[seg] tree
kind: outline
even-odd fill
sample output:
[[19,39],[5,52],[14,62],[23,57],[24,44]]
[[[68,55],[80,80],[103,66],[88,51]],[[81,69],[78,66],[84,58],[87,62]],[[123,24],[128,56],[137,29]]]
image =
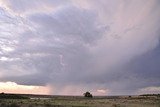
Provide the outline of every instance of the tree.
[[87,91],[87,92],[83,94],[85,96],[83,97],[92,98],[93,97],[91,93]]

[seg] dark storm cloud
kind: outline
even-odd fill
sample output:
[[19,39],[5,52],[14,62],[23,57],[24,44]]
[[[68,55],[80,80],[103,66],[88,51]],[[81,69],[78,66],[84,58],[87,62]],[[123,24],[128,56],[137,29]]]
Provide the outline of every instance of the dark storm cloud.
[[[11,52],[10,57],[14,56],[20,58],[19,64],[15,64],[22,67],[23,72],[28,72],[29,74],[21,76],[16,77],[10,76],[7,77],[3,80],[11,80],[21,84],[39,85],[43,85],[52,82],[61,82],[65,84],[65,82],[72,82],[67,78],[72,78],[73,74],[75,79],[76,78],[81,75],[81,72],[87,72],[89,60],[90,60],[90,54],[89,56],[88,46],[93,45],[100,38],[101,38],[105,28],[97,26],[99,24],[96,20],[96,15],[91,11],[77,8],[73,6],[70,6],[62,8],[55,13],[49,14],[34,14],[29,17],[30,21],[34,24],[36,31],[37,32],[27,31],[18,39],[18,43],[16,46],[15,51]],[[6,64],[7,68],[10,68],[16,61],[6,62],[11,64],[10,65]],[[42,80],[38,80],[41,76]],[[74,74],[77,73],[77,76]],[[34,70],[36,71],[34,74]],[[23,80],[20,79],[23,78]]]
[[[129,64],[128,69],[129,70],[135,74],[134,77],[141,81],[135,84],[139,84],[139,87],[147,87],[152,85],[155,86],[159,86],[160,84],[159,78],[160,74],[159,71],[160,55],[160,45],[157,46],[159,47],[157,47],[151,51],[150,51],[145,54],[140,56],[134,60]],[[142,72],[143,71],[145,72]]]
[[71,6],[66,6],[68,7],[65,7],[56,11],[55,13],[51,14],[36,14],[30,17],[31,21],[36,22],[33,24],[38,24],[40,28],[41,29],[45,31],[46,30],[48,31],[48,35],[46,36],[51,36],[69,39],[78,39],[80,43],[81,41],[87,43],[94,42],[95,39],[101,38],[102,34],[102,30],[101,26],[98,26],[99,23],[97,22],[95,13],[89,10],[79,9],[75,7]]
[[[1,47],[0,54],[0,81],[12,81],[19,84],[32,85],[51,85],[53,89],[53,94],[80,94],[87,90],[91,90],[94,92],[99,89],[109,90],[109,94],[134,94],[137,90],[152,86],[156,87],[160,87],[159,78],[160,74],[158,65],[160,61],[159,57],[159,34],[160,26],[157,24],[160,20],[158,0],[148,1],[144,0],[140,1],[136,0],[135,1],[119,0],[117,2],[110,0],[88,0],[84,1],[60,0],[46,0],[45,2],[41,0],[36,1],[6,0],[1,10],[0,19],[3,24],[0,28],[1,33],[0,40]],[[11,27],[6,30],[9,25]]]

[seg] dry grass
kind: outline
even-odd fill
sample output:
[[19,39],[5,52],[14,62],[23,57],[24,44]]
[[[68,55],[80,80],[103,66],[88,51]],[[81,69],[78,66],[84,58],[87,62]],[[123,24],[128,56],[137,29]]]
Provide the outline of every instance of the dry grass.
[[74,97],[66,97],[60,96],[62,97],[55,97],[47,99],[40,99],[42,98],[34,99],[6,99],[0,100],[0,107],[160,107],[160,98],[158,97],[141,97],[137,96],[127,97],[129,96],[124,97],[120,97],[106,98],[108,97],[100,98],[92,98]]

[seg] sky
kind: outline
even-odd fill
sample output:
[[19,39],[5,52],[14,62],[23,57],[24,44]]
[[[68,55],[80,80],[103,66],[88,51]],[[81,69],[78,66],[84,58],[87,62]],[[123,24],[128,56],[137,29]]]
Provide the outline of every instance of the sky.
[[56,95],[83,95],[84,92],[88,91],[95,95],[132,95],[150,93],[160,93],[160,46],[159,42],[160,38],[160,1],[158,0],[0,0],[0,92],[15,93],[49,94]]

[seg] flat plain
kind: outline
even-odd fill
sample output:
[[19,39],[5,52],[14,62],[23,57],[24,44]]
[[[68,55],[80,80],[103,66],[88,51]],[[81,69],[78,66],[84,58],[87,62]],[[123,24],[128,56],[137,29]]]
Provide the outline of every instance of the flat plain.
[[82,96],[55,96],[31,95],[25,95],[30,98],[28,99],[0,99],[0,107],[160,107],[160,97],[158,96],[105,96],[89,98],[85,98]]

